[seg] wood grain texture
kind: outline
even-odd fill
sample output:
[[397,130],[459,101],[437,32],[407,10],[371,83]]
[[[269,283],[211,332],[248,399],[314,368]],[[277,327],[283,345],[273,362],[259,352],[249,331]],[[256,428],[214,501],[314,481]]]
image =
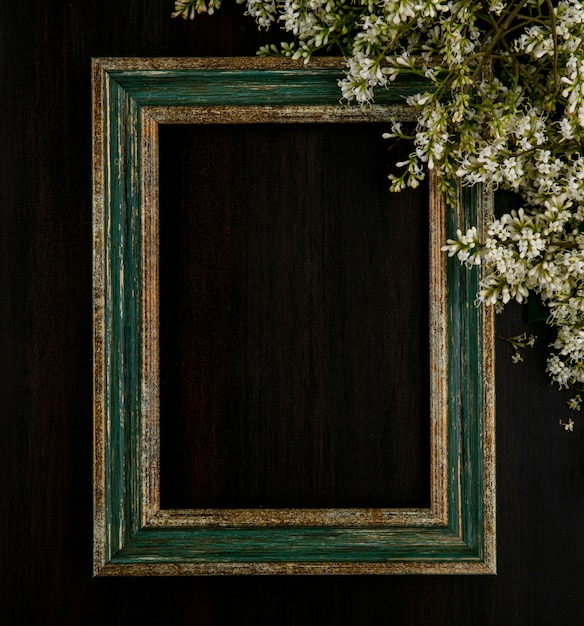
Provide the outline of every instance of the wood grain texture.
[[[164,170],[161,182],[162,256],[162,440],[184,443],[162,447],[163,507],[347,507],[430,506],[428,279],[428,191],[392,196],[385,185],[387,144],[381,137],[384,127],[374,124],[303,123],[294,127],[270,124],[172,127],[161,129]],[[411,146],[391,150],[401,161]],[[342,151],[346,144],[354,146],[350,159]]]
[[[525,363],[513,365],[509,345],[497,341],[497,493],[498,576],[377,576],[268,576],[92,579],[92,540],[91,173],[90,58],[97,56],[158,56],[253,55],[259,44],[282,39],[283,32],[258,33],[252,20],[242,17],[241,6],[227,2],[215,16],[200,16],[193,22],[169,19],[172,2],[64,2],[49,0],[31,7],[15,0],[0,2],[1,43],[0,72],[0,117],[4,122],[0,153],[0,288],[0,342],[2,346],[0,385],[1,564],[0,591],[3,620],[11,624],[76,625],[130,624],[207,625],[379,624],[476,626],[574,624],[582,623],[584,480],[583,436],[578,414],[574,433],[566,432],[557,422],[570,416],[563,403],[572,394],[552,388],[544,373],[545,357],[553,337],[542,324],[527,324],[520,306],[512,306],[496,319],[497,332],[508,336],[528,331],[538,335],[538,346],[524,354]],[[500,211],[518,205],[500,194],[495,198]]]
[[[468,572],[494,572],[494,440],[486,425],[493,429],[492,362],[492,320],[474,306],[479,272],[462,272],[456,263],[447,264],[435,254],[448,232],[464,220],[481,224],[491,212],[486,198],[475,191],[462,193],[456,208],[447,210],[431,179],[429,201],[423,191],[415,212],[407,202],[395,219],[406,231],[393,227],[386,191],[375,201],[380,156],[370,149],[375,142],[361,131],[345,141],[373,161],[360,170],[355,165],[339,177],[339,168],[347,167],[341,148],[329,145],[319,155],[313,138],[326,138],[337,127],[309,126],[312,106],[331,107],[339,74],[332,59],[310,68],[251,59],[224,59],[214,71],[198,60],[134,60],[94,60],[96,128],[94,193],[95,243],[102,247],[94,265],[97,380],[95,420],[95,573],[144,573],[169,575],[168,562],[181,563],[194,574],[287,573],[281,562],[313,563],[304,573],[349,573],[344,563],[383,563],[370,573],[445,573],[450,563],[473,562]],[[220,163],[238,162],[234,175],[228,165],[221,192],[209,205],[215,221],[205,218],[205,192],[194,190],[195,204],[186,214],[206,222],[170,233],[167,249],[185,241],[195,265],[204,267],[203,283],[184,284],[169,294],[165,311],[186,316],[187,335],[160,351],[165,335],[158,326],[158,303],[165,289],[158,279],[157,162],[157,128],[141,105],[167,106],[169,120],[173,106],[197,106],[219,107],[227,123],[234,106],[253,103],[263,107],[238,123],[273,122],[269,106],[291,106],[296,119],[306,109],[302,132],[288,128],[277,150],[255,161],[246,157],[270,144],[258,129],[231,140],[244,146],[241,153],[219,158]],[[247,506],[251,525],[257,510],[258,528],[201,527],[199,516],[192,528],[157,525],[153,532],[147,523],[161,502],[158,482],[159,358],[165,354],[181,368],[161,371],[171,382],[185,374],[204,386],[201,399],[181,414],[195,427],[188,455],[195,457],[194,476],[212,473],[211,482],[196,482],[190,498],[210,493],[216,506]],[[358,456],[381,461],[374,475],[384,499],[404,483],[403,474],[385,484],[383,476],[397,473],[388,461],[401,458],[388,426],[429,412],[423,400],[429,387],[433,439],[430,443],[430,509],[435,517],[429,528],[390,526],[400,516],[374,497],[367,507],[381,509],[376,516],[360,515],[366,528],[347,528],[347,512],[333,506],[364,505],[370,489],[352,487],[347,498],[335,483],[351,483]],[[262,507],[321,507],[328,504],[332,511],[313,526],[291,527],[318,514],[280,517],[287,528],[269,529]],[[369,110],[395,111],[395,102],[420,86],[405,79]],[[172,285],[186,251],[162,263],[164,277]],[[325,453],[333,426],[346,440],[334,460]],[[385,457],[356,442],[375,428]],[[281,164],[258,178],[260,185],[245,194],[261,161]],[[302,490],[273,491],[288,471]],[[402,246],[429,219],[431,239],[425,234],[407,250]],[[170,416],[178,410],[179,387],[166,392]],[[226,421],[233,443],[219,442],[217,421]],[[197,155],[203,163],[220,130],[211,126],[212,139]],[[193,343],[197,361],[187,364],[183,346]],[[441,539],[441,549],[427,550],[428,532]],[[225,503],[216,491],[228,482],[232,489]],[[233,215],[227,186],[239,190]],[[303,468],[309,466],[316,477],[304,485]],[[166,316],[165,326],[174,329],[179,318]],[[235,272],[226,282],[222,276],[233,262]],[[238,281],[229,302],[225,288]],[[414,256],[418,264],[402,264],[401,258]],[[212,450],[208,469],[202,451]],[[418,214],[418,225],[413,228],[408,216]],[[219,239],[205,235],[209,228],[220,233]],[[432,248],[429,258],[414,249]],[[378,426],[369,424],[370,415],[378,415]],[[213,181],[213,170],[198,174]],[[172,440],[190,439],[175,431]],[[298,178],[288,181],[292,166]],[[402,390],[406,371],[408,392]],[[420,397],[423,404],[406,403]]]

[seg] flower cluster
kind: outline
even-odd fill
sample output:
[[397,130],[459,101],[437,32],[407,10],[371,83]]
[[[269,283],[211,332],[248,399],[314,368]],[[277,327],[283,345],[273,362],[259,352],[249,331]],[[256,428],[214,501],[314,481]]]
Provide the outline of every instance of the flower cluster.
[[503,340],[511,344],[515,351],[515,352],[511,358],[512,362],[516,364],[523,362],[523,357],[520,351],[521,348],[533,347],[537,338],[535,335],[528,335],[525,332],[520,335],[512,337],[506,337],[498,334],[498,338]]
[[458,231],[455,239],[449,239],[443,248],[466,264],[482,264],[486,269],[478,296],[480,301],[500,307],[511,300],[522,302],[530,292],[537,293],[549,309],[549,322],[558,327],[558,334],[553,346],[556,352],[549,357],[547,369],[553,379],[562,387],[572,383],[584,383],[584,233],[581,228],[584,221],[584,208],[562,200],[561,194],[547,198],[541,206],[530,206],[505,215],[491,223],[484,238],[480,238],[475,227],[464,233]]
[[[408,159],[398,164],[402,171],[390,177],[393,191],[417,186],[430,169],[436,173],[447,199],[454,198],[456,184],[484,186],[517,192],[522,198],[522,208],[494,220],[484,234],[473,228],[447,241],[444,249],[466,264],[484,266],[478,300],[499,308],[512,300],[522,301],[531,293],[537,293],[549,312],[548,322],[559,330],[546,369],[560,387],[584,382],[584,3],[580,0],[240,0],[262,29],[275,22],[293,36],[293,42],[261,49],[260,54],[286,56],[307,61],[319,50],[334,48],[346,58],[346,76],[338,83],[343,100],[363,104],[373,101],[377,92],[388,87],[402,73],[425,78],[427,89],[406,99],[417,115],[417,125],[410,137],[414,148]],[[214,12],[221,0],[177,0],[174,14],[192,18],[196,12]],[[399,123],[394,122],[385,137],[406,137]]]
[[213,14],[215,10],[220,8],[221,4],[221,0],[176,0],[175,5],[175,10],[171,16],[176,17],[182,16],[185,19],[193,19],[196,14],[205,13]]

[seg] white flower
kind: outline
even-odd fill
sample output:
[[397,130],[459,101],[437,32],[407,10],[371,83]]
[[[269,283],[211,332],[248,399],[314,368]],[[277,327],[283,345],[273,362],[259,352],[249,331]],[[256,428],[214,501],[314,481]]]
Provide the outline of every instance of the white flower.
[[574,138],[574,130],[571,122],[567,117],[563,117],[559,123],[560,130],[562,137],[566,140],[570,140]]
[[566,421],[565,423],[561,420],[559,420],[559,424],[564,427],[565,430],[568,431],[573,432],[575,423],[570,417],[567,423]]
[[514,364],[519,364],[517,363],[523,362],[523,358],[519,352],[520,351],[517,351],[512,355],[511,359]]
[[579,411],[581,410],[582,397],[578,394],[574,398],[570,398],[567,402],[568,407],[570,410]]

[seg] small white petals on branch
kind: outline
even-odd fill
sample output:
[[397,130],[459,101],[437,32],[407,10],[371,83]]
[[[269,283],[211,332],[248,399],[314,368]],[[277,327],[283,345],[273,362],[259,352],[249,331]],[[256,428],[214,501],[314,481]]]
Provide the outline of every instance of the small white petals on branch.
[[[512,300],[523,302],[530,293],[537,293],[550,313],[548,321],[559,330],[546,369],[560,387],[584,382],[584,2],[580,0],[527,0],[523,2],[504,0],[245,0],[239,0],[261,29],[277,24],[292,36],[294,42],[261,47],[260,54],[285,56],[309,62],[314,53],[334,49],[346,59],[345,74],[338,82],[343,101],[365,105],[403,76],[416,77],[426,85],[405,100],[415,113],[416,126],[407,136],[400,123],[394,121],[383,137],[412,141],[410,156],[396,165],[399,171],[389,176],[392,191],[418,186],[430,169],[437,175],[441,190],[451,202],[455,195],[454,181],[466,186],[481,184],[492,189],[512,190],[521,196],[522,208],[495,219],[483,234],[473,227],[448,239],[443,250],[468,266],[483,266],[478,301],[500,308]],[[193,19],[197,13],[212,13],[220,7],[221,0],[176,0],[174,16]],[[499,30],[506,23],[508,31]]]
[[207,13],[211,15],[221,6],[221,0],[176,0],[175,5],[175,10],[172,14],[172,17],[181,17],[184,19],[194,19],[196,14]]
[[582,398],[580,394],[577,394],[574,398],[570,398],[567,402],[567,405],[569,409],[575,411],[579,411],[581,410]]
[[564,427],[564,430],[572,432],[574,431],[574,427],[575,423],[572,419],[573,418],[569,418],[567,422],[562,421],[564,420],[559,420],[559,424]]

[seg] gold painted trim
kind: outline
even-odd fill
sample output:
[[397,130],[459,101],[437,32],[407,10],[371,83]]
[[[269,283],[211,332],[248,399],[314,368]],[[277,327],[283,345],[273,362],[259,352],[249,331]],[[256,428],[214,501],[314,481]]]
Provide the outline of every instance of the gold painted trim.
[[93,76],[92,87],[93,135],[92,139],[93,161],[93,219],[92,223],[93,235],[93,362],[94,442],[94,489],[93,494],[94,540],[93,551],[94,573],[98,572],[106,563],[105,546],[106,528],[105,511],[106,507],[105,494],[105,444],[104,437],[106,428],[105,403],[106,376],[107,368],[104,349],[105,339],[105,273],[104,174],[103,144],[104,132],[104,91],[103,70],[99,63],[94,62],[92,68]]
[[171,107],[147,106],[142,108],[157,122],[163,124],[212,124],[287,123],[291,124],[310,123],[386,122],[394,118],[404,122],[415,122],[416,118],[411,108],[400,105],[372,105],[367,107],[351,106],[314,106],[227,106],[223,107],[209,106],[175,106]]
[[353,562],[349,563],[337,562],[333,564],[326,563],[290,562],[275,562],[215,563],[211,564],[187,563],[116,564],[110,563],[100,571],[100,576],[218,576],[241,575],[330,575],[332,569],[335,575],[486,575],[495,573],[488,565],[478,561],[444,562],[390,561],[386,562]]
[[159,269],[159,172],[158,123],[142,109],[141,114],[142,139],[141,144],[141,157],[143,165],[142,192],[142,302],[142,382],[142,416],[141,482],[142,492],[142,523],[143,527],[160,509],[160,410],[159,299],[160,290]]
[[174,509],[162,510],[148,522],[148,527],[250,527],[259,526],[280,527],[295,526],[302,527],[311,526],[328,527],[378,527],[385,526],[408,527],[438,527],[443,526],[442,520],[430,509],[406,509],[357,508],[353,509]]
[[446,258],[441,248],[446,239],[446,207],[444,199],[438,192],[438,180],[432,173],[429,178],[430,186],[429,209],[430,297],[429,307],[430,319],[430,403],[431,481],[431,509],[444,525],[448,525],[448,487],[449,469],[448,448],[448,358],[447,335],[447,299]]
[[[484,551],[483,558],[485,566],[489,568],[491,573],[496,573],[496,466],[495,462],[496,446],[495,382],[495,311],[493,306],[481,305],[483,340],[482,352],[483,356],[483,403],[483,507]],[[493,218],[493,211],[494,199],[492,191],[483,188],[481,201],[482,209],[481,221],[478,225],[479,235],[484,240],[489,224]]]

